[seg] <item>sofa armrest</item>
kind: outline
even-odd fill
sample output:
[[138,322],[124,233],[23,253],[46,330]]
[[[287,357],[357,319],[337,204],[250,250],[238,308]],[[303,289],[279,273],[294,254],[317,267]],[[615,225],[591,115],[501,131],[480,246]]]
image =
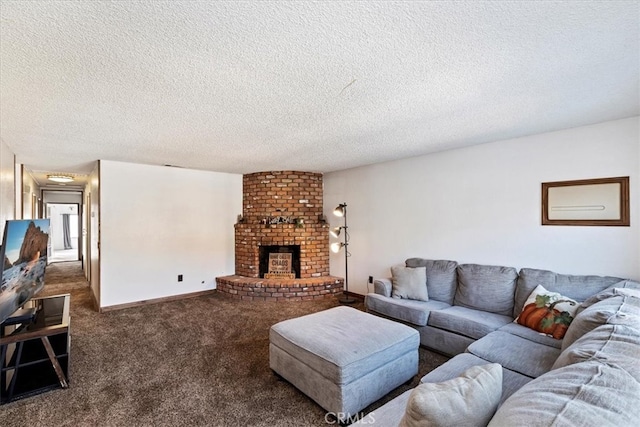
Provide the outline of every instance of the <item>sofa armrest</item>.
[[391,281],[390,279],[376,279],[374,282],[374,293],[382,295],[387,297],[391,297],[392,286]]

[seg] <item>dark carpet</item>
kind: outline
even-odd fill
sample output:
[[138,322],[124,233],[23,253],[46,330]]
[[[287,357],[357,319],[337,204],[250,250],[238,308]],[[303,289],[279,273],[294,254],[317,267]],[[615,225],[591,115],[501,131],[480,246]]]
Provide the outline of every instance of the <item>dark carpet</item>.
[[[295,388],[272,373],[268,361],[268,328],[279,321],[330,308],[340,304],[334,299],[315,301],[273,303],[240,301],[215,293],[209,295],[103,313],[96,312],[79,262],[54,263],[47,268],[45,289],[39,296],[71,293],[71,329],[70,388],[55,390],[0,406],[0,426],[19,426],[327,426],[326,411]],[[446,357],[420,348],[420,372],[411,383],[399,388],[364,410],[370,411],[417,384],[420,377],[446,361]],[[354,306],[363,310],[361,301]]]

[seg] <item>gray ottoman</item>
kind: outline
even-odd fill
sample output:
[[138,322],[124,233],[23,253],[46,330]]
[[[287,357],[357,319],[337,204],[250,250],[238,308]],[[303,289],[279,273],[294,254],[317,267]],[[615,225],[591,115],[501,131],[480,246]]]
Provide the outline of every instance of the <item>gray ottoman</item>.
[[339,419],[348,419],[367,406],[414,377],[418,371],[418,349],[420,340],[418,331],[405,325],[362,312],[354,308],[341,306],[320,312],[284,321],[273,325],[270,330],[270,368]]

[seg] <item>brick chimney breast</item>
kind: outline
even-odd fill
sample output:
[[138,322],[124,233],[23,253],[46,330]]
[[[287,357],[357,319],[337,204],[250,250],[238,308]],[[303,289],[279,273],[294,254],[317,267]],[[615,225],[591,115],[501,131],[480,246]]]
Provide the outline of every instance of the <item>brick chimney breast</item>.
[[243,175],[243,207],[242,218],[235,226],[235,263],[236,275],[260,279],[260,246],[300,246],[300,257],[299,278],[317,278],[329,275],[329,247],[328,224],[322,220],[323,210],[323,182],[321,173],[293,171],[269,171]]

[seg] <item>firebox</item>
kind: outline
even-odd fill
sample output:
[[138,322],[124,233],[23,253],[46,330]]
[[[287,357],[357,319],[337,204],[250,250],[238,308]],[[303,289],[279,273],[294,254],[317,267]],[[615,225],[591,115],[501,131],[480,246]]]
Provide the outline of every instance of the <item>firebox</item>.
[[300,245],[265,245],[259,247],[259,278],[265,278],[265,274],[286,273],[294,274],[296,278],[300,278]]

